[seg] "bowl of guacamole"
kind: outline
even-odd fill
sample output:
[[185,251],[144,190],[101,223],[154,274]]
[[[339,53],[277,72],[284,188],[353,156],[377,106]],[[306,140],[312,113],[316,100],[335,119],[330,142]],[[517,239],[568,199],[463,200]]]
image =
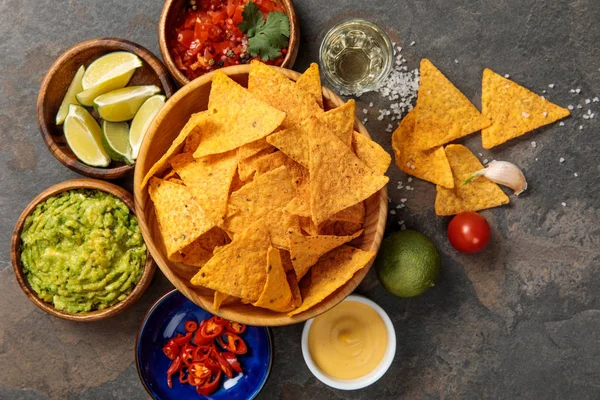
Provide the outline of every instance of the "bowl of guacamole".
[[[18,279],[30,299],[44,310],[60,317],[101,319],[124,309],[139,297],[149,282],[155,269],[141,234],[137,218],[132,211],[133,205],[130,193],[115,185],[90,179],[80,179],[63,183],[49,189],[33,201],[22,214],[13,236],[14,251],[13,264]],[[101,185],[101,190],[92,185]]]

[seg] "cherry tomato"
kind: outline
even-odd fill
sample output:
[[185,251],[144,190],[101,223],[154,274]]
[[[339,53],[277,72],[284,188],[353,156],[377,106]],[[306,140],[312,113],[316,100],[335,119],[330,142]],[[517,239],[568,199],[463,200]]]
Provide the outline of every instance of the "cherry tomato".
[[454,217],[449,224],[447,233],[449,241],[454,248],[460,252],[465,253],[476,253],[484,249],[487,245],[489,241],[491,231],[488,223],[484,217],[477,213],[473,212],[462,212]]

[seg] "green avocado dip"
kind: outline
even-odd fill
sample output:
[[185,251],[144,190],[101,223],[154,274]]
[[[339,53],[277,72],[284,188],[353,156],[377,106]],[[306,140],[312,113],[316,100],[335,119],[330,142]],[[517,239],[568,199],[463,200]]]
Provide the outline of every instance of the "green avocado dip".
[[22,233],[21,260],[24,272],[31,287],[42,300],[53,304],[56,309],[70,313],[78,313],[104,309],[126,298],[140,279],[146,260],[146,247],[139,229],[137,218],[132,214],[126,204],[114,196],[98,190],[70,190],[49,198],[38,205],[26,219]]

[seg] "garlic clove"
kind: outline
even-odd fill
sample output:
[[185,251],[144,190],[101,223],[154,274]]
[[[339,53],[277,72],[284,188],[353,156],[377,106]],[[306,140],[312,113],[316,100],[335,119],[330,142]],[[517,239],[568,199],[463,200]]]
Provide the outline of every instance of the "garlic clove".
[[488,179],[498,184],[509,187],[514,190],[514,194],[517,196],[527,189],[527,183],[523,173],[516,165],[505,161],[496,161],[494,160],[485,168],[474,173],[462,183],[462,185],[466,184],[472,180],[479,176],[484,176]]

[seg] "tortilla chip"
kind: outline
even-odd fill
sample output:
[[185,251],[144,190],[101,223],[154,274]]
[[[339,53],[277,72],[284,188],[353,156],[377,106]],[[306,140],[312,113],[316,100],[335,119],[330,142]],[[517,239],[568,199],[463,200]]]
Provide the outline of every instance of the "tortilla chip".
[[330,223],[326,222],[323,227],[319,230],[319,234],[324,235],[347,236],[353,235],[357,232],[362,229],[363,225],[358,223],[343,221],[334,221]]
[[556,105],[512,81],[501,76],[489,69],[485,69],[483,73],[482,94],[482,111],[484,115],[492,120],[492,125],[482,130],[482,144],[485,149],[490,149],[507,141],[543,126],[557,121],[570,115],[569,110]]
[[313,221],[317,226],[338,212],[357,203],[361,202],[385,186],[390,178],[377,174],[354,155],[350,148],[344,144],[341,140],[329,131],[327,126],[314,117],[308,123],[310,154],[310,207]]
[[447,216],[456,214],[466,211],[475,211],[490,208],[509,203],[509,199],[497,184],[484,177],[479,177],[462,186],[462,183],[474,172],[483,168],[483,166],[474,154],[468,149],[461,145],[448,145],[445,149],[454,177],[454,189],[448,189],[438,185],[435,206],[436,214],[440,216]]
[[227,231],[234,233],[234,237],[238,233],[243,231],[255,221],[261,221],[268,227],[274,244],[279,247],[287,247],[287,230],[297,225],[297,218],[285,212],[284,208],[296,194],[288,168],[280,167],[274,170],[258,176],[239,190],[231,194],[228,206],[227,217],[224,222],[223,228]]
[[218,291],[215,291],[214,294],[213,303],[213,307],[216,311],[220,309],[223,303],[224,302],[231,297],[227,294],[222,293]]
[[[241,162],[239,167],[240,177],[245,180],[251,178],[253,174],[260,175],[267,172],[286,165],[289,158],[283,153],[277,150],[276,152],[260,156],[256,158],[252,157],[250,162],[246,164],[245,160]],[[242,171],[243,171],[246,178],[242,177]]]
[[238,172],[239,176],[242,181],[247,181],[252,178],[255,171],[254,164],[255,160],[266,155],[270,154],[277,150],[271,146],[269,148],[265,149],[252,156],[245,159],[240,159],[238,162]]
[[414,134],[415,148],[424,150],[433,148],[470,134],[489,126],[491,121],[480,113],[474,105],[427,59],[422,59],[420,67],[420,84],[417,103],[419,111],[415,118],[415,125]]
[[315,236],[319,235],[320,232],[319,227],[316,226],[310,217],[298,217],[299,225],[302,231],[303,231],[310,236]]
[[180,179],[180,178],[176,172],[176,171],[175,171],[171,169],[167,171],[163,178],[165,180]]
[[273,247],[270,247],[267,254],[266,277],[266,282],[262,293],[257,301],[253,305],[258,307],[265,308],[275,311],[282,312],[286,312],[292,310],[291,303],[293,298],[282,263],[279,250]]
[[454,188],[454,182],[451,169],[443,147],[439,147],[424,151],[420,150],[415,147],[416,142],[414,139],[414,124],[419,108],[417,107],[408,113],[402,120],[392,136],[392,145],[396,159],[396,165],[403,171],[408,174],[427,181],[449,188]]
[[305,295],[302,306],[287,314],[291,316],[298,314],[309,309],[322,301],[353,278],[355,273],[366,266],[374,257],[376,253],[365,251],[344,245],[342,245],[322,257],[311,269],[311,283]]
[[142,182],[141,187],[143,189],[152,176],[156,175],[168,168],[168,161],[171,156],[178,153],[183,149],[185,139],[193,132],[207,130],[208,119],[212,112],[204,111],[192,115],[184,127],[165,153],[150,169],[147,173]]
[[215,248],[227,244],[229,241],[227,236],[224,231],[217,227],[214,227],[184,248],[176,252],[168,258],[172,261],[192,265],[198,267],[202,267],[212,256]]
[[302,296],[298,281],[295,272],[291,271],[292,272],[286,272],[286,275],[289,287],[292,294],[292,299],[291,308],[294,309],[300,307],[302,303]]
[[364,202],[360,202],[349,207],[333,215],[330,219],[332,221],[342,221],[355,223],[360,224],[364,223],[366,212]]
[[296,82],[296,86],[306,92],[310,94],[315,100],[322,109],[323,107],[323,100],[322,89],[319,70],[318,64],[312,62],[309,67],[299,78]]
[[260,139],[274,131],[281,123],[285,117],[284,113],[255,98],[249,91],[238,84],[221,71],[217,70],[213,79],[209,102],[209,109],[217,111],[211,119],[214,124],[214,129],[202,133],[201,141],[194,153],[194,158],[200,158],[209,155],[223,153]]
[[204,211],[199,205],[189,189],[184,186],[154,177],[150,179],[149,192],[150,197],[153,202],[162,237],[166,248],[168,257],[172,257],[175,253],[181,250],[207,232],[215,225],[206,215]]
[[185,140],[182,152],[187,153],[193,153],[197,148],[200,143],[201,138],[203,133],[212,128],[209,123],[201,123],[202,121],[200,114],[204,113],[208,114],[203,118],[208,118],[209,114],[214,114],[214,110],[209,111],[205,111],[201,113],[193,114],[188,121],[184,127],[182,131],[190,130]]
[[266,272],[265,265],[268,250],[271,246],[267,227],[259,221],[238,234],[231,243],[220,248],[213,256],[191,280],[192,285],[203,286],[236,297],[254,301],[258,300],[266,283]]
[[381,175],[385,174],[388,169],[391,162],[391,157],[389,153],[382,148],[379,144],[365,136],[353,130],[352,142],[354,151],[358,158],[377,173]]
[[237,159],[235,150],[226,153],[208,156],[196,160],[191,153],[183,153],[176,156],[172,157],[170,161],[171,165],[182,179],[193,195],[198,203],[205,211],[207,217],[213,221],[215,225],[221,224],[227,209],[227,205],[230,187],[237,167]]
[[311,236],[305,236],[293,233],[289,236],[290,246],[290,254],[293,266],[299,281],[318,260],[321,256],[338,247],[354,239],[362,234],[362,230],[351,236],[331,236],[327,235]]
[[243,181],[242,181],[240,177],[239,176],[238,171],[236,170],[230,186],[230,194],[236,191],[237,191],[247,183]]
[[275,69],[257,60],[253,60],[250,64],[250,69],[248,85],[248,90],[255,96],[262,101],[277,109],[285,112],[286,116],[281,125],[285,129],[298,124],[302,121],[318,113],[322,113],[321,109],[313,97],[308,93],[298,88],[295,83],[280,73]]
[[258,153],[262,151],[270,148],[272,153],[276,149],[268,143],[265,137],[260,139],[253,142],[248,143],[238,148],[238,159],[243,160],[253,156]]
[[[308,168],[309,164],[309,146],[307,137],[308,135],[308,121],[304,121],[300,125],[281,131],[275,133],[267,137],[267,142],[276,147],[302,166]],[[355,102],[350,99],[346,104],[331,110],[325,113],[320,114],[315,117],[322,123],[346,145],[350,146],[352,142]]]

